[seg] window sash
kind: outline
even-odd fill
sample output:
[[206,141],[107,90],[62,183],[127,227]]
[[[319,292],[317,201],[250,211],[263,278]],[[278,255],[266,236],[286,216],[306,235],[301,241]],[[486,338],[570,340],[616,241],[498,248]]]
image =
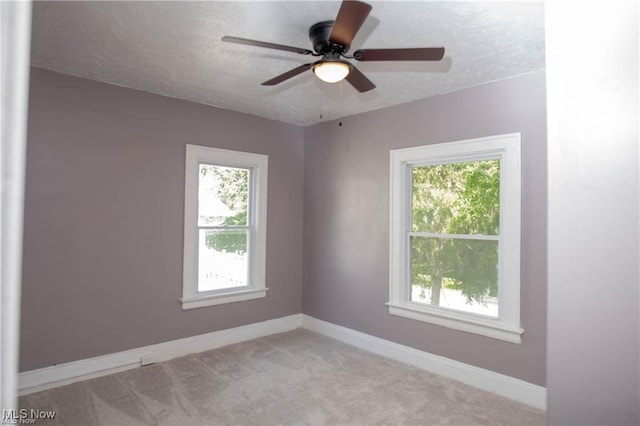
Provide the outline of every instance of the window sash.
[[[201,165],[224,168],[229,168],[247,171],[248,176],[247,195],[247,217],[246,221],[247,225],[211,225],[214,226],[250,226],[255,223],[254,204],[254,197],[255,171],[253,167],[243,167],[231,166],[228,164],[223,162],[207,161],[198,161],[198,168],[199,170]],[[200,209],[200,201],[198,198],[196,213],[196,215],[199,215]],[[196,226],[201,227],[205,227],[209,225],[199,225],[199,217],[196,217]],[[198,176],[198,192],[200,185],[199,175]]]
[[218,229],[251,229],[254,227],[250,225],[212,225],[210,226],[197,226],[197,230],[202,229],[206,230],[211,229],[213,230]]
[[[443,165],[447,165],[488,161],[494,161],[496,160],[500,162],[500,179],[501,183],[500,192],[500,211],[499,220],[502,221],[502,204],[503,198],[502,177],[503,157],[501,153],[498,153],[494,150],[484,153],[478,153],[467,155],[459,155],[438,159],[410,161],[406,162],[406,187],[408,194],[406,201],[408,203],[407,210],[407,231],[412,232],[428,232],[426,231],[412,231],[414,223],[413,220],[413,170],[421,168],[432,167]],[[503,224],[500,222],[498,227],[499,231],[497,234],[476,234],[479,235],[494,235],[499,236]],[[444,233],[433,232],[433,234],[448,234]],[[464,234],[450,234],[453,235],[466,235]]]
[[[198,271],[197,280],[197,287],[196,291],[198,295],[213,294],[229,291],[233,289],[249,289],[254,288],[252,281],[254,267],[252,265],[252,261],[254,256],[252,250],[250,249],[253,238],[251,236],[250,229],[247,229],[245,234],[246,236],[246,266],[244,269],[244,274],[246,274],[246,285],[238,285],[225,287],[217,289],[204,290],[200,289],[206,284],[200,282],[201,274],[201,269],[203,266],[200,262],[200,241],[198,241],[197,252],[197,257],[198,261],[196,266]],[[221,229],[222,231],[229,230],[228,229]],[[238,230],[238,228],[234,228],[231,230]]]
[[[429,309],[441,310],[453,312],[458,312],[464,315],[478,316],[478,318],[501,319],[502,315],[501,307],[503,303],[500,296],[503,290],[503,286],[502,273],[500,269],[501,255],[502,249],[500,239],[489,236],[484,236],[489,238],[450,238],[462,241],[496,241],[498,254],[497,266],[497,279],[496,284],[498,288],[498,315],[493,315],[476,312],[458,308],[421,302],[413,300],[412,295],[412,291],[414,284],[412,280],[413,267],[412,260],[413,251],[411,238],[413,235],[408,234],[405,243],[406,254],[407,253],[405,266],[407,279],[405,284],[406,298],[406,303],[415,307],[425,306]],[[420,238],[447,239],[451,237],[442,237],[443,233],[435,236],[429,235],[414,235]],[[425,234],[423,233],[412,233],[415,234]],[[441,290],[444,290],[444,285]],[[444,295],[441,292],[441,297]]]
[[409,237],[413,236],[424,237],[448,239],[458,239],[479,240],[483,240],[500,241],[500,235],[473,234],[460,234],[438,233],[423,232],[407,231],[407,236]]

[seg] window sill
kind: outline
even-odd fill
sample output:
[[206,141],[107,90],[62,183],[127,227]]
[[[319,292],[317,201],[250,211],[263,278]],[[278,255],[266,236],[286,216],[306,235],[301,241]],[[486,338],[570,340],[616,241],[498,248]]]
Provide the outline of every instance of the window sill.
[[203,307],[249,300],[266,297],[266,294],[269,288],[263,288],[259,289],[255,289],[231,291],[222,293],[197,295],[198,296],[185,297],[181,298],[182,306],[183,310],[193,309]]
[[428,307],[423,307],[416,304],[398,304],[389,302],[387,304],[390,314],[447,327],[453,329],[481,335],[492,338],[517,344],[521,344],[521,336],[525,330],[519,327],[510,327],[499,319],[494,319],[460,312]]

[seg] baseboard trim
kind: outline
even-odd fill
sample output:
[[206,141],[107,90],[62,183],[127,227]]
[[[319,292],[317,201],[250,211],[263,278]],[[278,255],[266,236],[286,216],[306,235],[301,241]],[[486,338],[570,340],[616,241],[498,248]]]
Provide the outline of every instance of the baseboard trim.
[[546,388],[508,376],[436,355],[363,333],[302,314],[302,327],[376,354],[401,362],[412,365],[427,371],[459,381],[472,386],[515,400],[546,411]]
[[541,409],[546,410],[546,388],[495,372],[473,366],[363,333],[303,314],[297,314],[289,316],[158,344],[146,346],[120,352],[19,373],[18,378],[18,395],[26,395],[76,382],[136,368],[142,365],[143,357],[146,362],[162,362],[178,357],[201,352],[274,334],[293,330],[301,327],[324,335],[373,353],[408,364],[523,403]]
[[302,320],[302,313],[289,316],[186,338],[142,347],[120,352],[19,373],[18,378],[18,395],[24,395],[76,382],[119,372],[141,366],[144,356],[145,364],[166,361],[174,358],[217,348],[299,328]]

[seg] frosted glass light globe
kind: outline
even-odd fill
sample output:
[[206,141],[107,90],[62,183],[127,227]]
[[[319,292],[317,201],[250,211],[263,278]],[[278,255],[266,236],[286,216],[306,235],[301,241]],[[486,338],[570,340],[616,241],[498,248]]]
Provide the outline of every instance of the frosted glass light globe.
[[313,71],[317,77],[324,81],[329,83],[333,83],[338,82],[344,79],[348,75],[350,71],[350,67],[348,63],[335,61],[325,61],[318,64],[314,66]]

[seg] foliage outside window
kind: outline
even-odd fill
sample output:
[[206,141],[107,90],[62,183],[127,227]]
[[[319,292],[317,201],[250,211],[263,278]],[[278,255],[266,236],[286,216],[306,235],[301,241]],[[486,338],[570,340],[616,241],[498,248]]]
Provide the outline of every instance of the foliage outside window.
[[410,238],[411,301],[492,316],[498,316],[498,250],[500,191],[500,161],[488,160],[411,167],[411,214],[412,218]]
[[389,308],[391,313],[514,342],[520,342],[519,305],[519,271],[520,183],[519,134],[391,151],[392,193],[392,219],[390,297]]
[[183,309],[192,308],[264,297],[266,292],[264,281],[266,210],[267,157],[262,155],[187,145],[185,196],[185,227]]
[[210,164],[199,164],[198,219],[199,242],[198,249],[199,256],[198,267],[198,292],[228,288],[248,286],[248,236],[250,230],[248,219],[250,170],[218,166]]

